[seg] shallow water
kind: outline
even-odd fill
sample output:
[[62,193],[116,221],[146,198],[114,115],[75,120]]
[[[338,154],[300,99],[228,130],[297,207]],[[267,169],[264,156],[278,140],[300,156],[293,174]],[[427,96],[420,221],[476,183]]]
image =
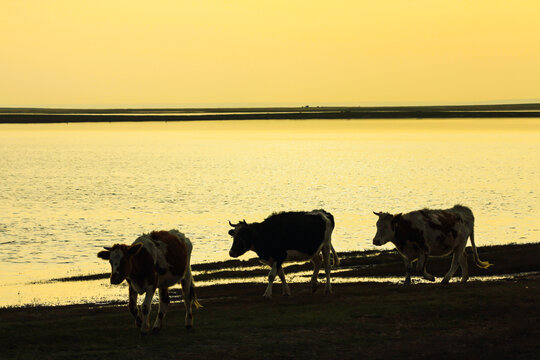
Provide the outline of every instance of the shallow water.
[[134,123],[0,125],[0,298],[13,287],[37,280],[108,271],[110,266],[95,256],[101,247],[120,242],[131,243],[139,234],[153,230],[178,228],[194,242],[193,263],[227,259],[230,244],[228,220],[260,221],[274,211],[324,208],[334,214],[336,221],[333,243],[338,251],[371,249],[376,219],[372,211],[404,212],[424,207],[445,208],[461,203],[470,207],[476,216],[476,245],[540,242],[539,221],[540,119],[461,119],[452,120],[306,120]]

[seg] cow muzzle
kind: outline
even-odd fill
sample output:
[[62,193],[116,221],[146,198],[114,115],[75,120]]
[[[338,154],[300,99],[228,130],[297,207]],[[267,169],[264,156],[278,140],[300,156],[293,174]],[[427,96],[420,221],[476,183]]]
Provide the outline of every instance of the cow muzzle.
[[117,274],[112,274],[110,280],[111,284],[112,284],[116,285],[121,283],[124,280],[123,277]]
[[231,257],[235,258],[239,256],[237,253],[232,250],[230,250],[229,253],[230,257]]
[[380,239],[374,238],[373,241],[373,245],[379,246],[383,245],[382,241]]

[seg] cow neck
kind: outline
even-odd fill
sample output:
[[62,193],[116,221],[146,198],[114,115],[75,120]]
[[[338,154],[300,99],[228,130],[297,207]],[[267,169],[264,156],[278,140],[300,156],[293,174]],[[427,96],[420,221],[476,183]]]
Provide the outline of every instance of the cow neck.
[[[135,263],[135,257],[139,254],[131,256],[130,256],[128,261],[126,263],[127,268],[126,271],[126,279],[128,279],[131,281],[135,280],[136,278],[136,272],[134,271],[136,267],[134,263]],[[142,252],[145,249],[141,249]]]
[[423,232],[420,230],[412,226],[412,222],[408,220],[402,218],[398,220],[398,221],[393,242],[396,247],[400,250],[403,250],[407,244],[415,244],[416,247],[422,250],[427,251],[423,237]]
[[394,238],[391,242],[400,250],[404,248],[407,241],[410,235],[411,231],[411,226],[410,222],[401,218],[397,222],[394,235]]
[[134,269],[133,262],[134,260],[132,259],[136,256],[131,256],[127,259],[129,260],[126,262],[127,269],[126,270],[126,279],[130,280],[131,282],[134,278],[133,273],[133,267]]
[[[261,225],[261,223],[253,223],[249,225],[256,231],[252,231],[252,235],[253,237],[251,247],[249,250],[251,250],[255,252],[259,255],[264,255],[263,252],[264,244],[261,237],[259,235],[261,231],[260,229]],[[263,247],[260,246],[262,245]]]

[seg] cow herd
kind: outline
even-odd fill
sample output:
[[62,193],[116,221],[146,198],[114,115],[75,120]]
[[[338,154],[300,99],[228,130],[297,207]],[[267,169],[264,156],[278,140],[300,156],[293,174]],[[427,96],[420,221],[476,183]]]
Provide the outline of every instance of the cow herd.
[[[181,283],[186,308],[185,325],[189,330],[193,325],[192,306],[201,307],[197,299],[190,263],[192,247],[190,240],[177,230],[155,231],[138,237],[131,245],[117,244],[98,253],[98,257],[109,261],[111,266],[110,284],[119,284],[125,280],[129,285],[129,309],[142,335],[150,332],[150,316],[151,304],[155,291],[159,290],[159,307],[157,316],[151,330],[155,332],[160,330],[170,302],[168,288],[177,283]],[[317,288],[319,271],[323,265],[326,277],[325,294],[332,294],[331,275],[331,266],[339,264],[339,260],[331,242],[332,233],[335,227],[334,216],[321,208],[307,212],[283,212],[273,214],[261,222],[247,223],[244,219],[235,224],[229,222],[233,243],[228,255],[235,258],[251,250],[255,252],[261,261],[271,267],[268,277],[268,285],[263,296],[269,299],[272,295],[273,282],[277,274],[281,281],[284,295],[291,295],[283,269],[283,262],[310,260],[313,264],[313,274],[311,278],[311,288],[314,293]],[[418,269],[422,271],[424,278],[431,281],[436,279],[426,271],[427,258],[453,254],[451,267],[441,282],[447,284],[459,266],[462,271],[462,283],[468,280],[467,258],[465,251],[468,237],[471,241],[474,263],[482,269],[492,265],[479,259],[474,239],[474,216],[469,208],[457,204],[452,209],[438,210],[424,209],[403,214],[375,213],[378,217],[376,234],[373,240],[373,245],[381,245],[392,242],[405,261],[406,272],[405,284],[410,284],[412,263],[416,261]],[[143,304],[137,308],[137,296],[145,294]]]

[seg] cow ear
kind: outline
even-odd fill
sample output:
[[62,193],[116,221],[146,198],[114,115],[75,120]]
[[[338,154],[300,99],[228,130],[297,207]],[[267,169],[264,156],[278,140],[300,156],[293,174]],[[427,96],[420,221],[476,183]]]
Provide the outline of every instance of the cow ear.
[[106,250],[108,251],[101,251],[96,255],[100,258],[104,260],[109,260],[110,256],[110,251]]
[[142,249],[143,245],[142,243],[138,243],[129,247],[127,251],[129,255],[133,256],[135,255]]
[[228,231],[228,233],[230,236],[234,236],[234,230],[232,229]]

